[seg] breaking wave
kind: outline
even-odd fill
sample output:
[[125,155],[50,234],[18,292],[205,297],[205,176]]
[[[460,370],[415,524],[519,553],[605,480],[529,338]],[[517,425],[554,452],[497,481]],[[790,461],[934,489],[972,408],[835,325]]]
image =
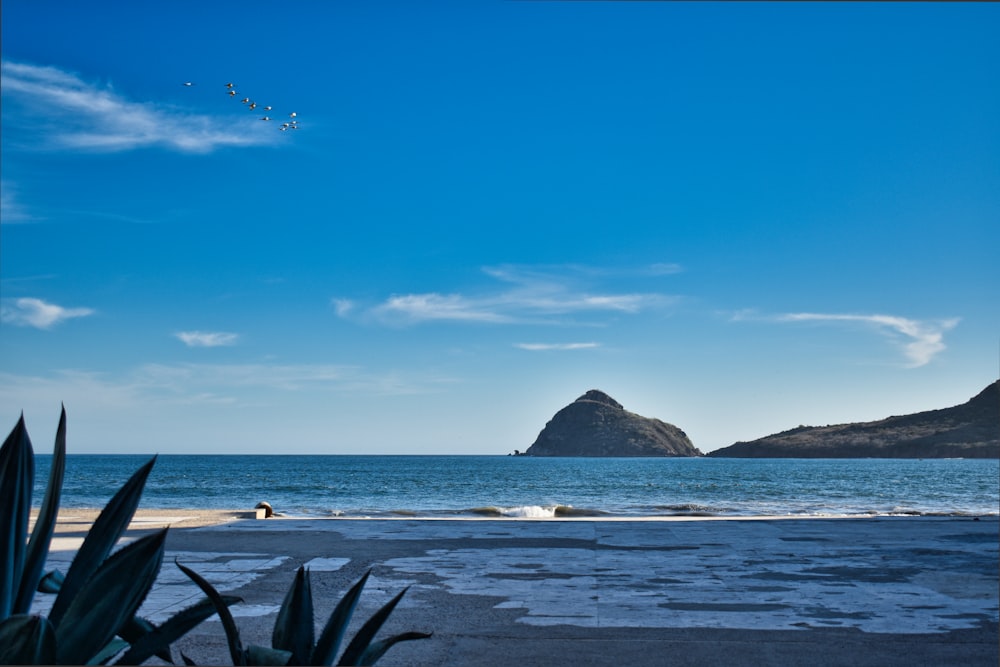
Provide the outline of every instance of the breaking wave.
[[491,517],[528,518],[588,517],[606,516],[608,512],[594,509],[578,508],[567,505],[550,505],[546,506],[534,505],[523,505],[507,507],[490,506],[474,508],[467,511],[468,514]]

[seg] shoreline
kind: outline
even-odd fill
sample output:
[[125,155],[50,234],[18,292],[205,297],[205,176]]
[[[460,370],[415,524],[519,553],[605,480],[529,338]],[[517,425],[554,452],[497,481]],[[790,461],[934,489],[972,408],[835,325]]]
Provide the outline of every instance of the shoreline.
[[[130,529],[169,526],[179,528],[198,528],[224,525],[236,522],[290,524],[294,522],[314,524],[320,522],[333,524],[344,522],[455,522],[596,523],[657,523],[724,522],[802,521],[928,520],[938,520],[1000,522],[1000,515],[952,515],[942,514],[922,515],[900,514],[872,515],[795,515],[791,514],[773,515],[721,516],[687,515],[637,516],[559,516],[545,517],[460,515],[450,516],[416,516],[398,515],[376,516],[330,516],[280,513],[268,518],[258,518],[255,509],[138,508],[130,525]],[[57,533],[92,525],[102,510],[97,508],[66,508],[60,510],[57,520]],[[37,516],[38,508],[32,508],[30,518],[32,524]]]

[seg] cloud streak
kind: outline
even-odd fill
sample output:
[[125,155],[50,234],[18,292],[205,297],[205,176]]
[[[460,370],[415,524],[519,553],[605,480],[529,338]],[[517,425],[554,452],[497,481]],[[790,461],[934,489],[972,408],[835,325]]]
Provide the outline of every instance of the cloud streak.
[[324,364],[278,364],[256,363],[234,364],[165,364],[149,363],[117,373],[96,372],[84,370],[58,370],[46,375],[21,375],[0,371],[0,404],[30,407],[40,414],[58,400],[75,405],[77,410],[98,411],[117,411],[152,407],[158,411],[164,405],[195,406],[234,405],[254,407],[279,405],[290,398],[307,391],[311,395],[322,392],[392,396],[434,393],[458,380],[444,376],[374,372],[357,366]]
[[742,313],[734,316],[733,320],[761,319],[786,323],[857,324],[871,328],[886,336],[900,347],[908,361],[907,366],[912,368],[924,366],[932,361],[934,357],[945,350],[944,334],[955,327],[960,322],[958,318],[922,321],[898,316],[881,314],[834,314],[807,312],[784,314],[770,317],[756,318],[752,314]]
[[529,351],[567,351],[599,348],[600,344],[595,342],[582,342],[580,343],[519,343],[514,346],[518,348]]
[[[592,277],[592,273],[578,267],[567,267],[558,273],[552,269],[528,269],[506,266],[485,268],[484,273],[511,287],[470,294],[433,292],[392,295],[383,302],[365,311],[366,315],[384,324],[408,325],[429,322],[477,323],[486,324],[564,324],[567,317],[578,314],[633,315],[651,309],[675,304],[677,297],[657,293],[607,292],[588,289],[577,284],[584,277]],[[333,303],[339,315],[346,316],[354,310],[343,306],[354,303],[344,299],[334,299]]]
[[213,347],[230,346],[235,345],[240,335],[234,333],[220,332],[210,332],[190,331],[188,332],[178,332],[173,334],[189,347]]
[[276,138],[249,119],[224,123],[210,116],[185,112],[161,104],[132,101],[117,93],[109,86],[101,86],[87,82],[76,75],[54,67],[4,61],[2,67],[6,133],[8,139],[20,147],[99,152],[120,152],[153,147],[188,153],[208,153],[218,148],[259,145],[273,142]]
[[355,371],[354,367],[322,364],[312,365],[276,364],[181,364],[173,365],[149,363],[137,369],[132,380],[136,384],[146,388],[180,394],[208,395],[221,391],[256,389],[267,389],[283,391],[295,391],[323,386],[334,386],[352,376]]
[[0,224],[4,224],[30,222],[35,221],[36,217],[31,214],[22,204],[18,196],[15,185],[7,180],[0,182]]
[[431,321],[455,321],[501,323],[513,321],[512,317],[498,311],[499,303],[494,299],[471,299],[455,294],[445,295],[433,293],[393,296],[372,311],[379,320],[412,323]]
[[89,316],[95,313],[94,309],[86,308],[67,308],[35,298],[26,297],[17,299],[12,306],[6,306],[0,307],[0,321],[18,326],[29,326],[44,330],[50,329],[66,320]]

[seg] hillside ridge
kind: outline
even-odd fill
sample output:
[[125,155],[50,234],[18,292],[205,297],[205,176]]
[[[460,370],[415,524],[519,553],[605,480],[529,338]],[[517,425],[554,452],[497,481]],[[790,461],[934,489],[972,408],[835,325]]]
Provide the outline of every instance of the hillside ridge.
[[802,426],[751,441],[742,442],[708,453],[710,457],[765,458],[1000,458],[1000,381],[995,381],[965,403],[951,407],[886,418],[882,420],[815,427]]

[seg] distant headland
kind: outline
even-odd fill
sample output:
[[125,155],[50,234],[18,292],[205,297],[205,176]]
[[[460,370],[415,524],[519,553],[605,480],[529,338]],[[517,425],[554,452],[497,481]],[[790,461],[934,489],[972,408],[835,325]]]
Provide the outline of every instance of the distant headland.
[[626,411],[623,406],[605,393],[595,389],[589,391],[561,410],[548,422],[535,441],[523,454],[515,451],[515,455],[538,456],[650,457],[661,456],[702,456],[701,452],[695,448],[686,434],[677,427],[657,419],[645,417]]
[[1000,381],[995,381],[966,403],[948,408],[890,417],[879,421],[814,427],[803,426],[748,442],[740,442],[709,453],[710,457],[758,458],[1000,458]]
[[[741,442],[707,453],[708,457],[751,458],[1000,458],[1000,383],[998,379],[966,403],[953,407],[891,417],[877,421],[812,427],[803,426],[747,442]],[[556,413],[526,452],[514,451],[517,456],[614,457],[690,457],[705,456],[693,444],[683,430],[672,424],[632,413],[604,392],[593,389]]]

